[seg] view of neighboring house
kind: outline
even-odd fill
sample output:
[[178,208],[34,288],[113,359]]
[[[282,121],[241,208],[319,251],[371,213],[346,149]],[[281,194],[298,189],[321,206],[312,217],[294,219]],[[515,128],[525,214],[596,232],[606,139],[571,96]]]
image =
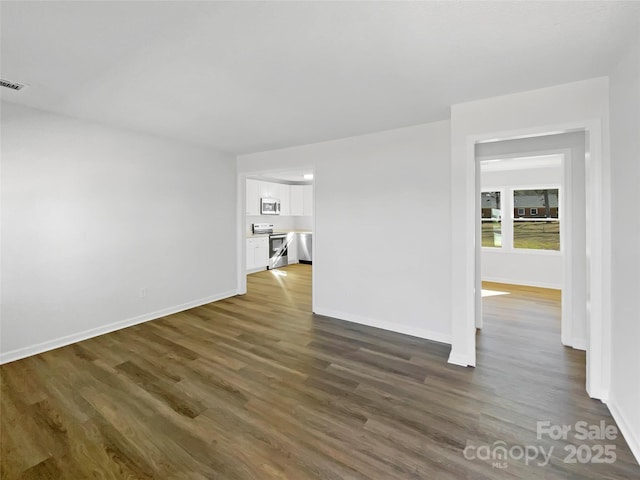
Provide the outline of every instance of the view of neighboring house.
[[514,193],[514,218],[558,218],[558,189],[550,189],[548,190],[516,190]]
[[501,219],[501,207],[500,200],[501,192],[483,192],[481,195],[481,215],[483,219]]

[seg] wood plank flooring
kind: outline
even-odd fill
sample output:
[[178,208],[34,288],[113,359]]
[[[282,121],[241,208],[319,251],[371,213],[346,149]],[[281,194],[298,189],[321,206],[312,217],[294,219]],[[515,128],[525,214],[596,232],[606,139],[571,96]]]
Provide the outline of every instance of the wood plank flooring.
[[[474,370],[447,365],[449,346],[310,314],[311,266],[295,265],[283,269],[284,277],[268,271],[248,276],[249,293],[1,366],[1,479],[270,479],[392,479],[640,478],[640,470],[623,439],[580,442],[536,438],[536,420],[548,420],[553,424],[614,423],[605,406],[585,394],[584,353],[562,347],[559,341],[559,292],[493,285],[511,294],[485,298],[485,328],[478,335],[478,366]],[[510,448],[516,446],[554,447],[548,466],[511,458],[500,469],[489,460],[465,459],[463,452],[482,454],[474,448],[500,441]],[[566,445],[613,443],[617,459],[613,464],[564,463]]]

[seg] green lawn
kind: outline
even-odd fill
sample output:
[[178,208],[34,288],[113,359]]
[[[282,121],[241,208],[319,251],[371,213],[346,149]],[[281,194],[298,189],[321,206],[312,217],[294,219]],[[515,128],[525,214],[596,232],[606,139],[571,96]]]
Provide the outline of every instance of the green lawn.
[[[546,222],[544,221],[516,221],[514,224],[514,248],[532,249],[553,250],[560,251],[560,245],[559,222],[555,221]],[[489,247],[497,247],[501,246],[501,223],[482,222],[482,246]]]
[[497,222],[482,222],[482,247],[501,247],[501,224]]

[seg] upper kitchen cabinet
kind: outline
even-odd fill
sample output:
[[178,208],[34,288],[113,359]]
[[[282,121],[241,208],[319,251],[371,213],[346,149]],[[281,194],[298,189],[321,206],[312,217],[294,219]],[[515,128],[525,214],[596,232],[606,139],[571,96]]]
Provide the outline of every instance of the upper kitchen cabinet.
[[291,185],[262,181],[251,179],[247,179],[246,184],[246,214],[254,216],[260,215],[260,198],[271,198],[280,200],[280,215],[285,216],[311,216],[313,212],[313,186],[309,185]]
[[[269,198],[280,199],[282,203],[286,205],[287,213],[283,213],[281,204],[281,214],[288,215],[289,201],[289,196],[288,185],[282,185],[274,183],[251,179],[246,179],[246,215],[260,215],[260,198]],[[283,187],[288,187],[285,189],[281,188]]]
[[295,216],[313,216],[313,185],[292,185],[290,188],[290,197],[291,201],[290,208],[290,215]]
[[303,216],[313,216],[313,185],[303,185]]
[[246,215],[260,215],[260,185],[261,181],[250,179],[246,179]]
[[259,189],[259,198],[278,198],[279,188],[279,184],[263,181],[258,181]]
[[290,185],[290,215],[295,216],[300,216],[304,215],[304,208],[303,201],[304,203],[303,185]]
[[290,215],[290,189],[289,185],[263,181],[259,181],[259,193],[261,198],[271,198],[280,200],[280,215]]
[[251,179],[246,179],[246,215],[260,215],[260,198],[271,198],[280,200],[281,206],[281,215],[290,215],[290,186],[282,184]]
[[281,208],[280,214],[285,216],[291,215],[290,210],[290,186],[286,184],[275,184],[277,185],[275,198],[279,199],[281,204],[280,208]]

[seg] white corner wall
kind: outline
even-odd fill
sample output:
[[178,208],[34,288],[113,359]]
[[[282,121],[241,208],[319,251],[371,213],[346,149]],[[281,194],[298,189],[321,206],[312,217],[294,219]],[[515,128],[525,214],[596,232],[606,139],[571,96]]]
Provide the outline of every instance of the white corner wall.
[[449,271],[451,218],[449,206],[450,169],[449,164],[449,121],[434,123],[304,146],[240,156],[237,161],[240,174],[303,167],[314,167],[315,217],[314,240],[314,311],[320,314],[442,342],[450,343],[451,296]]
[[236,214],[236,166],[232,156],[201,148],[2,102],[2,253],[1,361],[6,362],[235,294],[236,290]]
[[610,316],[610,239],[605,232],[609,231],[609,214],[604,211],[609,204],[610,193],[609,148],[608,126],[609,118],[608,78],[598,78],[547,88],[481,100],[452,106],[451,119],[452,217],[460,220],[452,225],[452,347],[450,362],[461,365],[475,365],[475,331],[478,300],[474,293],[479,286],[479,275],[476,276],[475,243],[468,240],[475,238],[476,208],[476,181],[479,185],[474,159],[474,142],[551,134],[587,128],[593,132],[589,139],[591,150],[589,160],[591,167],[587,183],[595,186],[587,200],[594,213],[586,229],[593,243],[587,246],[590,257],[590,294],[591,315],[601,320],[593,322],[588,355],[588,391],[595,398],[606,398],[609,389],[610,329],[608,324]]
[[612,239],[612,332],[611,393],[608,405],[639,463],[640,460],[640,237],[640,40],[635,40],[617,65],[610,78],[611,125]]

